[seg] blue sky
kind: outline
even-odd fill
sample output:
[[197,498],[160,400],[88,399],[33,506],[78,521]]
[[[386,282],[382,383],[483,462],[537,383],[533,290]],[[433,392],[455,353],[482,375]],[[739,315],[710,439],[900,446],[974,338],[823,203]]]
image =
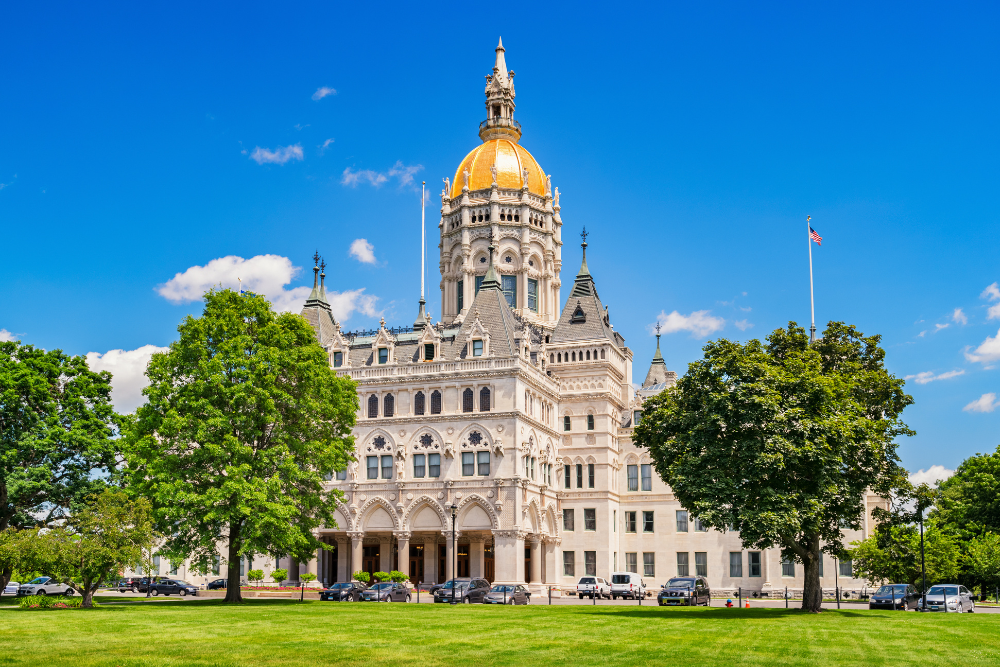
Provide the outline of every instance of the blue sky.
[[25,2],[7,8],[0,29],[0,56],[6,65],[0,84],[0,335],[84,355],[119,374],[119,401],[127,408],[141,385],[142,356],[174,339],[180,318],[201,308],[189,295],[207,279],[244,273],[290,308],[311,280],[311,254],[323,253],[347,328],[413,322],[419,279],[419,182],[428,181],[428,282],[431,314],[438,315],[436,229],[441,181],[475,145],[496,38],[502,35],[515,81],[523,141],[563,194],[565,284],[579,267],[578,229],[591,231],[588,262],[614,323],[634,352],[640,381],[655,346],[650,327],[660,317],[670,325],[662,347],[669,367],[682,373],[709,337],[760,337],[791,319],[809,325],[805,215],[825,239],[815,253],[817,321],[844,320],[883,337],[889,369],[905,378],[916,402],[903,416],[918,433],[899,449],[908,469],[953,468],[966,456],[998,445],[1000,374],[1000,293],[987,289],[997,282],[998,16],[995,4],[909,3],[577,4],[495,6],[331,3],[117,5]]

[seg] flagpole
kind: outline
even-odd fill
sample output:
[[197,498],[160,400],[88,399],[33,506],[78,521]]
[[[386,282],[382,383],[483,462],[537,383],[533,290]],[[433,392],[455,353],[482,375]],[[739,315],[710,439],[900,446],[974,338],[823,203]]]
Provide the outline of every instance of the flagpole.
[[425,182],[422,182],[421,209],[421,248],[422,252],[421,257],[421,288],[420,297],[422,303],[424,301],[425,293],[425,257],[426,253],[425,248]]
[[812,242],[810,221],[811,215],[807,216],[807,242],[809,254],[810,288],[811,316],[810,342],[814,343],[816,339],[814,292],[813,270],[811,246]]

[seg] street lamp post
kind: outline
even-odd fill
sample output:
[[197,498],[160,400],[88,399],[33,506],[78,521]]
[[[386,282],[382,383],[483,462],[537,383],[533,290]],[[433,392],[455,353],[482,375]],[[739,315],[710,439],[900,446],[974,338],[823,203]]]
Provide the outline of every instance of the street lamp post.
[[451,581],[452,587],[452,597],[451,604],[456,604],[455,591],[455,585],[457,562],[456,539],[456,530],[457,505],[451,505],[452,529],[453,573],[452,571],[453,576]]
[[[920,536],[921,544],[921,560],[922,582],[922,610],[926,612],[926,577],[924,553],[924,541],[923,518],[923,506],[918,507],[919,511]],[[947,604],[945,604],[945,609],[947,612]]]

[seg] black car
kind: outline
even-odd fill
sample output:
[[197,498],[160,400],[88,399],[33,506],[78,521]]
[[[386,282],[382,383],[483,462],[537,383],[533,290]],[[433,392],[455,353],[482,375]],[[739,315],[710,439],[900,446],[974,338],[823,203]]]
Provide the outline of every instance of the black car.
[[906,584],[889,584],[881,586],[869,599],[869,609],[893,609],[900,610],[917,609],[919,605],[920,595],[915,586]]
[[210,582],[206,585],[207,590],[227,589],[227,579],[223,578],[219,578]]
[[153,583],[150,589],[151,596],[177,594],[183,597],[189,595],[197,596],[198,591],[197,587],[185,581],[173,579],[164,579]]
[[140,579],[135,577],[127,577],[119,580],[115,587],[120,593],[124,593],[127,591],[131,591],[135,593],[139,592],[138,587]]
[[359,582],[344,582],[335,584],[320,592],[320,599],[324,601],[360,601],[362,592],[366,589],[365,585]]
[[692,606],[700,604],[709,605],[711,598],[711,592],[706,580],[702,577],[677,577],[668,581],[662,588],[657,597],[659,606],[678,605]]
[[434,592],[434,603],[450,603],[454,597],[455,602],[470,603],[482,603],[490,590],[490,584],[487,580],[479,578],[468,579],[463,578],[449,580],[440,588]]
[[148,591],[150,580],[154,587],[160,582],[165,580],[165,577],[155,576],[150,579],[149,577],[144,577],[133,581],[133,592],[139,592],[144,593]]

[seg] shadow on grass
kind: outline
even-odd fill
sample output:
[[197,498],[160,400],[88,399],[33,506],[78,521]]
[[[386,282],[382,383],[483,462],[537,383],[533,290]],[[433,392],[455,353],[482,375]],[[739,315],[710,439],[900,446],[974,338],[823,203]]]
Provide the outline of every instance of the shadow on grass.
[[747,609],[735,608],[721,608],[683,609],[650,607],[646,608],[632,607],[609,607],[599,610],[584,606],[581,613],[600,614],[612,613],[631,618],[656,619],[668,619],[673,618],[687,619],[696,614],[698,618],[736,620],[770,619],[780,617],[790,617],[803,618],[833,615],[839,617],[869,617],[873,615],[850,610],[824,610],[816,615],[797,609],[774,608],[760,607]]

